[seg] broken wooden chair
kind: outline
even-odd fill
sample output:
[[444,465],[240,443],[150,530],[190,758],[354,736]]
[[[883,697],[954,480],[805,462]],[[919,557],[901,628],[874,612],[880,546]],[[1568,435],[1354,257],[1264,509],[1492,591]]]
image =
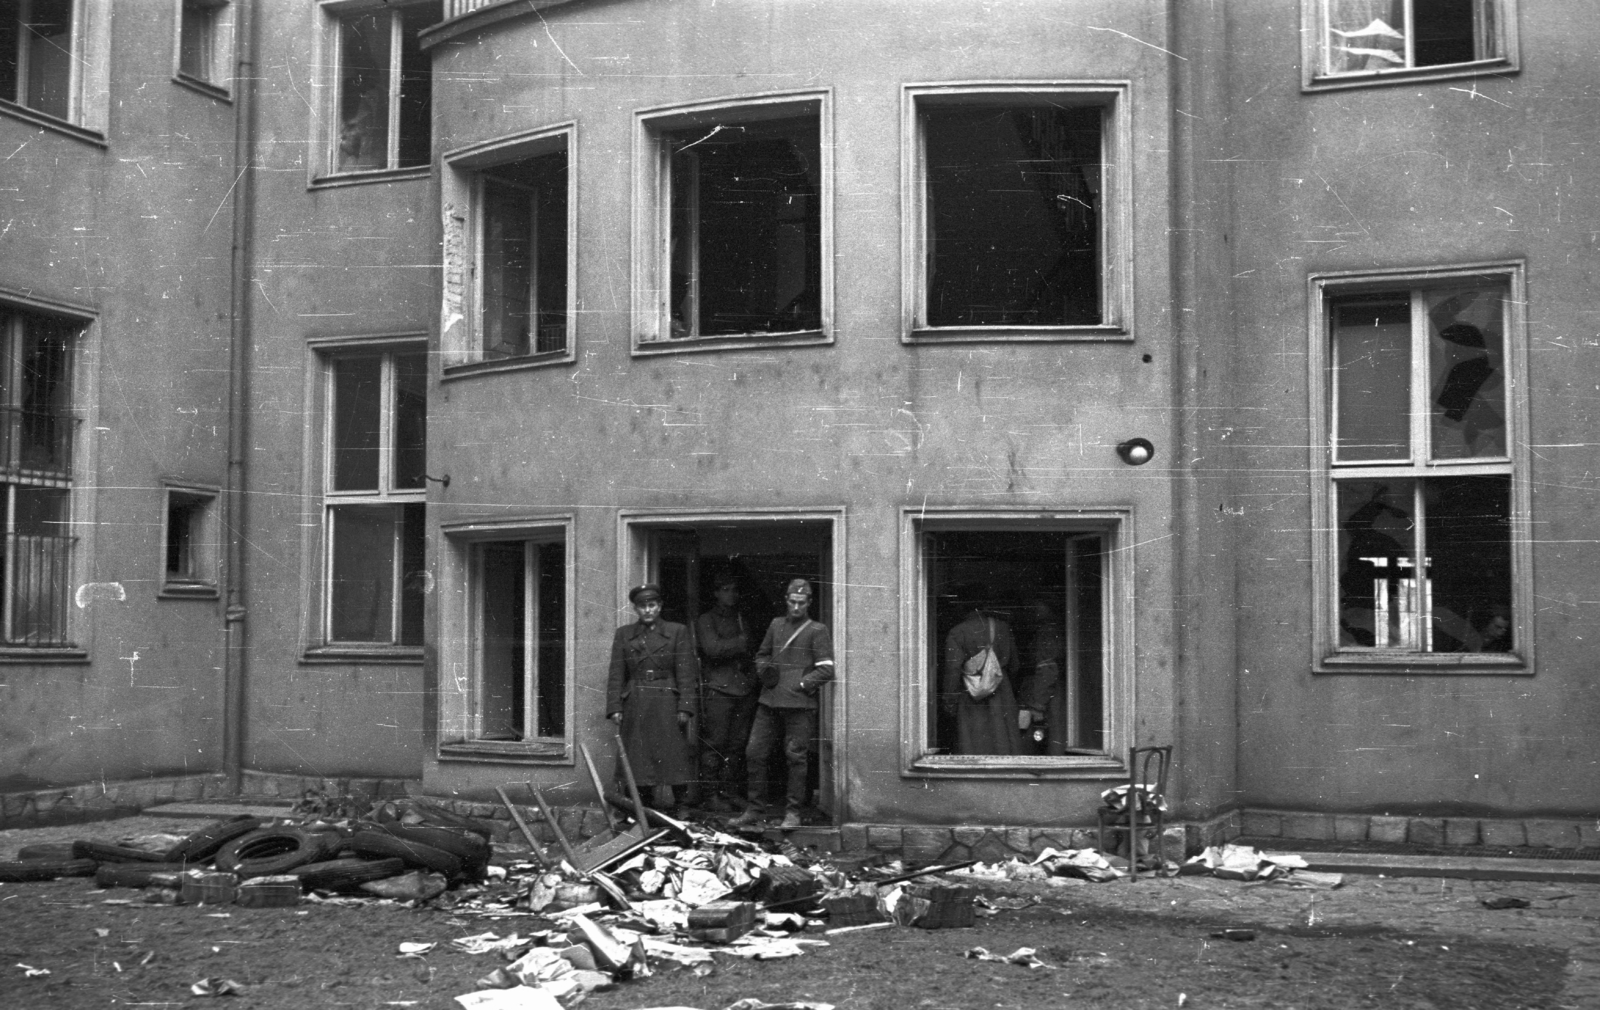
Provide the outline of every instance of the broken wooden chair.
[[[1129,780],[1124,794],[1120,789],[1114,792],[1098,810],[1098,849],[1109,856],[1122,848],[1120,840],[1125,839],[1131,881],[1137,881],[1142,849],[1147,863],[1159,870],[1162,860],[1161,840],[1164,828],[1165,794],[1173,747],[1168,746],[1130,747],[1128,761]],[[1112,847],[1107,847],[1108,833],[1113,837]]]

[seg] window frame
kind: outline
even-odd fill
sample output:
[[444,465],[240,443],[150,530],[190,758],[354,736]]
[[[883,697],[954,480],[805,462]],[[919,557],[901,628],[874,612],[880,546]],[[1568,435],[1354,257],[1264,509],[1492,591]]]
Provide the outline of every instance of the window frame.
[[[238,7],[234,0],[174,0],[174,33],[173,80],[215,98],[231,101]],[[206,30],[211,51],[209,75],[203,77],[184,70],[185,13],[192,5],[212,11]]]
[[[632,356],[691,353],[726,349],[831,344],[834,340],[834,190],[833,93],[831,88],[768,92],[635,110],[633,115],[632,278]],[[673,338],[671,334],[671,148],[663,140],[666,133],[702,126],[796,118],[815,112],[819,137],[819,328],[775,333],[746,333]]]
[[1325,73],[1327,43],[1326,12],[1327,0],[1302,0],[1302,91],[1309,92],[1424,82],[1490,75],[1503,76],[1520,72],[1518,33],[1518,0],[1484,0],[1497,6],[1496,37],[1502,55],[1463,63],[1400,67],[1395,69],[1336,74]]
[[[442,380],[473,374],[528,369],[575,362],[578,318],[578,204],[577,125],[572,120],[454,149],[441,155],[441,204],[444,264],[440,321]],[[566,344],[563,350],[487,359],[482,355],[483,323],[479,308],[482,304],[483,173],[498,166],[556,152],[564,147],[567,156],[566,229]]]
[[[68,114],[60,117],[9,97],[0,96],[0,115],[25,121],[101,147],[107,147],[110,84],[111,0],[70,0],[72,23],[67,92]],[[24,8],[30,0],[21,0]],[[19,7],[19,17],[26,17]]]
[[[1053,81],[973,81],[909,84],[902,88],[902,343],[961,343],[977,341],[1072,342],[1131,341],[1133,293],[1132,180],[1132,127],[1131,82],[1119,80],[1061,80]],[[1102,317],[1098,324],[1026,326],[930,326],[926,324],[928,227],[927,170],[922,108],[939,106],[984,106],[1000,108],[1048,104],[1052,99],[1104,108],[1102,143],[1101,283]]]
[[[576,516],[570,512],[517,517],[498,521],[460,521],[441,524],[441,584],[454,590],[439,595],[439,626],[453,630],[440,638],[437,759],[444,761],[574,765],[577,717],[577,566]],[[531,544],[558,542],[563,543],[564,581],[564,670],[564,736],[509,741],[482,739],[473,735],[481,726],[482,662],[482,544],[515,541]]]
[[[162,520],[161,525],[161,553],[158,561],[160,574],[158,598],[216,599],[219,595],[218,565],[219,553],[217,505],[220,489],[216,486],[164,478],[161,483]],[[175,575],[167,565],[172,543],[172,517],[174,506],[185,503],[198,509],[190,525],[190,571],[188,575]]]
[[[1073,509],[987,509],[905,506],[900,509],[901,670],[900,699],[901,773],[902,778],[1099,779],[1125,771],[1125,757],[1134,728],[1135,705],[1134,638],[1134,545],[1141,539],[1135,535],[1133,508],[1119,506]],[[928,655],[932,623],[923,603],[927,600],[929,571],[922,547],[923,533],[960,530],[1027,533],[1032,532],[1100,533],[1108,539],[1103,576],[1104,753],[1081,755],[931,755],[928,713],[935,693],[931,672],[938,657]]]
[[[66,569],[68,595],[65,610],[64,643],[44,645],[5,641],[4,629],[0,627],[0,663],[59,664],[87,663],[92,646],[92,599],[125,599],[127,594],[120,583],[90,583],[96,531],[94,495],[82,493],[82,475],[97,472],[97,440],[92,435],[99,414],[93,397],[85,392],[93,383],[92,371],[99,320],[90,308],[0,288],[0,313],[15,313],[53,318],[73,330],[64,373],[69,384],[65,416],[73,421],[74,431],[67,439],[70,462],[66,477],[46,478],[32,486],[58,486],[68,491],[67,518],[74,540]],[[10,336],[0,332],[0,352],[9,347]],[[13,484],[8,472],[3,484]],[[0,522],[9,521],[4,513],[0,513]],[[11,365],[0,355],[0,364]]]
[[[1445,267],[1317,273],[1308,278],[1309,388],[1312,561],[1312,669],[1313,673],[1492,674],[1533,674],[1534,668],[1532,592],[1530,459],[1527,438],[1529,419],[1525,264],[1521,261],[1500,261]],[[1457,476],[1510,476],[1510,556],[1514,652],[1506,653],[1418,652],[1342,646],[1339,641],[1337,472],[1350,480],[1369,479],[1379,472],[1419,481]],[[1389,295],[1468,285],[1475,281],[1505,286],[1504,361],[1506,463],[1420,461],[1413,464],[1334,464],[1335,439],[1332,306],[1336,300],[1349,295]],[[1427,361],[1413,361],[1408,393],[1414,403],[1419,374],[1426,374]]]
[[[332,547],[328,510],[336,504],[426,504],[430,481],[424,480],[423,488],[391,492],[333,492],[332,420],[334,365],[336,359],[427,352],[426,333],[317,338],[307,341],[308,358],[306,400],[308,407],[305,437],[306,482],[302,579],[305,595],[300,663],[340,663],[370,660],[392,663],[423,663],[425,644],[413,645],[336,641],[330,638]],[[380,461],[392,447],[392,424],[384,424],[380,436]],[[424,593],[425,605],[435,580],[430,573]],[[421,634],[426,644],[428,624],[425,610]],[[429,562],[425,525],[425,565]],[[392,365],[384,366],[385,375],[392,372]],[[392,605],[399,606],[398,592]],[[384,405],[386,415],[393,406]]]
[[[384,0],[319,0],[320,30],[316,33],[315,58],[321,95],[311,122],[311,149],[317,154],[309,163],[310,188],[353,185],[428,177],[432,170],[432,146],[434,142],[431,106],[429,131],[430,157],[423,165],[397,166],[401,143],[401,114],[399,98],[403,71],[403,53],[397,44],[403,34],[403,9],[439,0],[402,0],[391,4]],[[342,72],[341,28],[345,20],[378,12],[391,15],[391,40],[386,130],[385,166],[377,168],[341,169],[338,164],[341,122]],[[423,46],[420,57],[431,67],[433,53]]]

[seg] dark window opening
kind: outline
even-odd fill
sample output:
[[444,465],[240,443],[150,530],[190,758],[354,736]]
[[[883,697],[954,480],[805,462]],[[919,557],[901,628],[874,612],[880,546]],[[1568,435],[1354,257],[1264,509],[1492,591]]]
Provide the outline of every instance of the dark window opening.
[[[925,533],[924,546],[926,564],[930,751],[935,754],[1012,756],[1102,754],[1107,748],[1106,560],[1109,532],[1044,531],[1026,532],[961,530]],[[1001,687],[987,699],[977,702],[965,690],[962,674],[965,661],[989,643],[991,621],[996,652],[1005,672]],[[1025,731],[1018,726],[1018,713],[1025,709],[1040,714]]]
[[167,505],[165,555],[165,573],[168,581],[197,581],[201,575],[198,564],[202,517],[211,498],[169,492]]
[[218,62],[227,55],[222,34],[226,27],[223,20],[228,8],[228,0],[182,0],[179,33],[179,73],[197,80],[215,84],[226,76],[227,68]]
[[424,352],[356,354],[336,358],[331,362],[329,444],[327,638],[329,642],[421,646],[424,593],[430,576],[425,567],[425,510],[427,359]]
[[477,548],[480,568],[482,639],[479,729],[481,740],[520,740],[564,737],[566,704],[565,561],[564,543],[509,541],[482,544]]
[[1328,2],[1326,6],[1326,74],[1377,73],[1423,67],[1445,66],[1495,59],[1502,55],[1499,49],[1499,0],[1365,0],[1361,2]]
[[73,0],[9,0],[0,4],[0,97],[60,119],[68,119],[72,114],[71,75],[73,59]]
[[482,180],[482,241],[481,268],[483,357],[491,359],[565,351],[567,344],[568,310],[568,151],[563,150],[496,167],[484,173]]
[[418,32],[442,19],[442,5],[436,1],[346,15],[338,20],[338,130],[335,170],[343,172],[428,165],[431,157],[431,60],[419,45]]
[[933,107],[922,111],[926,174],[926,323],[930,326],[1091,325],[1103,321],[1101,224],[1103,111],[1100,107],[1065,108]]
[[670,132],[663,137],[670,153],[671,197],[671,329],[673,338],[818,330],[821,326],[821,161],[819,119],[815,116],[766,122],[718,124]]
[[34,313],[0,310],[0,517],[5,537],[0,552],[0,635],[6,643],[31,646],[67,646],[72,553],[76,539],[71,533],[71,450],[77,420],[70,413],[70,343],[82,325]]

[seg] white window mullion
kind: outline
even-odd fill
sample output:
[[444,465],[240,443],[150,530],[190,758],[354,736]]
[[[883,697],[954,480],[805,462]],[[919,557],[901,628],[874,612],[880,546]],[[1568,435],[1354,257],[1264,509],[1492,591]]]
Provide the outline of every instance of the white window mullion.
[[335,555],[335,509],[331,503],[325,503],[323,511],[324,548],[322,586],[322,635],[325,641],[331,641],[333,636],[334,561]]
[[380,371],[377,494],[386,498],[393,490],[394,414],[396,391],[393,356],[385,353],[381,359]]
[[539,580],[538,559],[538,545],[530,541],[524,543],[523,661],[524,677],[523,736],[527,740],[538,736],[538,723],[537,688],[539,681],[539,668],[538,631],[540,624],[538,588]]
[[539,195],[536,190],[517,187],[528,195],[529,232],[528,253],[528,323],[529,329],[527,354],[537,353],[539,348],[540,309],[539,296],[540,263],[539,258]]
[[5,489],[5,509],[4,526],[5,546],[4,589],[3,627],[0,631],[0,641],[10,642],[14,640],[14,622],[17,591],[16,574],[17,568],[15,526],[15,484],[6,484]]
[[1431,415],[1429,371],[1429,342],[1427,306],[1423,291],[1411,291],[1411,342],[1409,414],[1409,435],[1410,443],[1408,459],[1415,472],[1420,473],[1431,463]]
[[69,43],[68,102],[68,119],[74,123],[83,123],[82,95],[83,87],[83,70],[86,65],[86,56],[85,52],[87,0],[74,0],[72,5]]
[[386,127],[386,168],[393,168],[399,165],[400,127],[401,110],[400,105],[403,27],[401,12],[397,10],[390,13],[389,87],[388,117]]
[[1403,0],[1403,26],[1401,30],[1404,36],[1404,44],[1405,68],[1411,68],[1415,66],[1414,42],[1415,28],[1415,22],[1413,6],[1413,0]]
[[[1077,561],[1078,538],[1070,538],[1064,547],[1065,597],[1061,611],[1064,624],[1062,669],[1059,673],[1062,685],[1061,704],[1065,734],[1062,744],[1067,747],[1078,747],[1080,743],[1076,706],[1080,693],[1081,665],[1079,661],[1080,651],[1080,593],[1079,589],[1080,573]],[[1045,719],[1050,715],[1046,709]]]

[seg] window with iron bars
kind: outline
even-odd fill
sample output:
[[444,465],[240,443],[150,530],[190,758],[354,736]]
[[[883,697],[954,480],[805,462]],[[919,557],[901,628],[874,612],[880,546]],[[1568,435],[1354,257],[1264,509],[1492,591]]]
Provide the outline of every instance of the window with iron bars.
[[70,413],[70,353],[79,323],[36,313],[0,308],[0,470],[4,523],[3,574],[0,578],[0,636],[5,644],[34,647],[70,646],[68,621],[72,555],[76,539],[71,533],[70,509],[73,442],[77,420]]

